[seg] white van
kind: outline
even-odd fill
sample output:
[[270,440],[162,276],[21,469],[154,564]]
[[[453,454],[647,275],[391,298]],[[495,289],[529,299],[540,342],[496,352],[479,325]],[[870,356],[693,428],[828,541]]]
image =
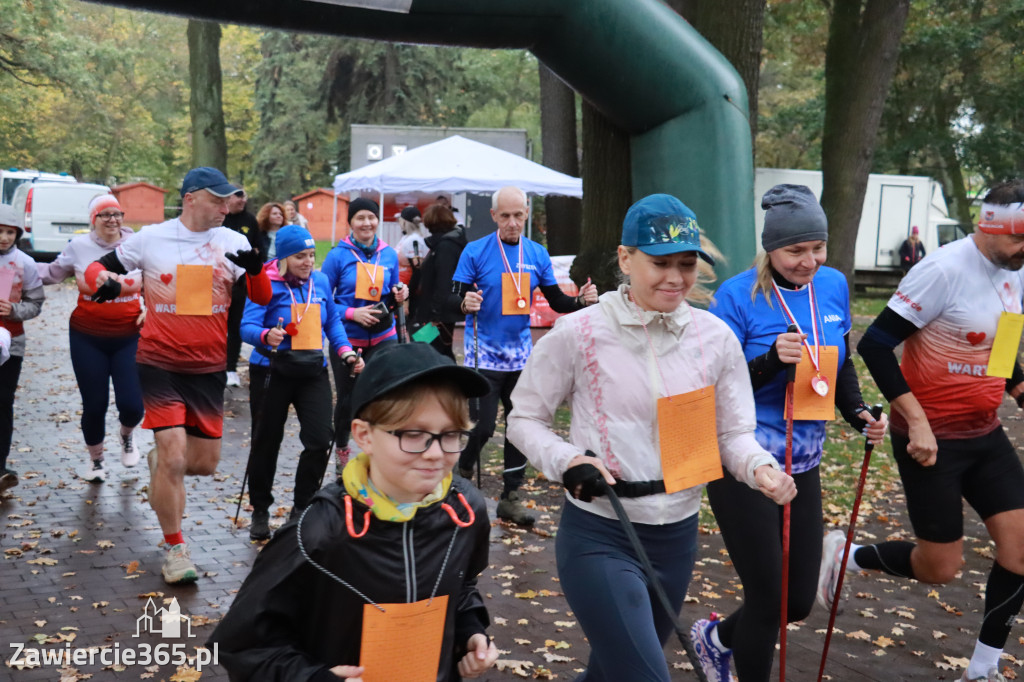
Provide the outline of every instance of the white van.
[[9,169],[0,169],[0,203],[12,204],[14,193],[17,187],[26,182],[53,182],[72,183],[77,182],[75,178],[65,173],[50,173],[29,169],[7,168]]
[[15,189],[12,204],[24,230],[23,238],[20,247],[35,259],[41,261],[53,260],[75,235],[87,233],[91,228],[89,218],[89,204],[95,196],[111,192],[108,187],[101,184],[52,182],[28,182]]

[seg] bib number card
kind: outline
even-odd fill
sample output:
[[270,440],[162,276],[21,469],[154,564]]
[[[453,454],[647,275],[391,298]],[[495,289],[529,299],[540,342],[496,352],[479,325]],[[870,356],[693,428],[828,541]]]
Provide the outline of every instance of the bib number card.
[[383,266],[358,263],[355,299],[371,301],[380,301],[381,299],[384,280],[384,270]]
[[715,398],[715,390],[712,385],[698,390],[665,398],[658,398],[657,413],[662,471],[667,493],[674,493],[721,478],[723,474],[718,446]]
[[796,370],[794,389],[794,420],[835,420],[835,386],[838,364],[838,346],[818,346],[818,370],[814,366],[806,347],[802,348],[802,356]]
[[209,265],[190,265],[178,264],[177,269],[177,279],[175,291],[175,310],[177,315],[212,316],[213,278],[213,267]]
[[[531,291],[530,272],[511,273],[502,273],[502,315],[530,315]],[[519,286],[516,286],[516,279],[517,275]]]
[[297,324],[297,333],[291,338],[291,348],[297,350],[323,350],[323,341],[321,323],[320,304],[314,304],[291,304],[291,319]]
[[435,682],[438,674],[444,630],[448,595],[406,604],[381,604],[383,613],[373,605],[364,603],[360,663],[365,669],[361,679],[365,682]]
[[1010,378],[1017,359],[1018,350],[1024,325],[1024,314],[1016,313],[1002,312],[999,321],[991,349],[986,372],[987,376],[1006,378]]

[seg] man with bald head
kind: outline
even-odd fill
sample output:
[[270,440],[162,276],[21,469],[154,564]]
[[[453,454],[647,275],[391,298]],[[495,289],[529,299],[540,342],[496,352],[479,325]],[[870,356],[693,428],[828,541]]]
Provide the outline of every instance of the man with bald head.
[[[469,443],[460,458],[459,471],[469,479],[482,447],[494,433],[499,399],[507,416],[512,408],[510,396],[531,351],[530,310],[533,289],[538,286],[555,312],[569,313],[598,301],[596,286],[588,282],[575,300],[561,291],[554,276],[550,258],[544,247],[522,235],[529,212],[527,197],[521,189],[509,186],[501,189],[492,196],[491,216],[498,230],[468,244],[461,255],[453,280],[453,304],[466,314],[465,355],[467,365],[475,366],[491,383],[491,392],[479,401],[479,407],[472,416],[476,422]],[[520,525],[531,525],[534,520],[524,507],[518,493],[525,477],[526,457],[506,439],[504,445],[503,491],[497,509],[498,517]],[[474,350],[474,335],[479,351],[478,368]]]

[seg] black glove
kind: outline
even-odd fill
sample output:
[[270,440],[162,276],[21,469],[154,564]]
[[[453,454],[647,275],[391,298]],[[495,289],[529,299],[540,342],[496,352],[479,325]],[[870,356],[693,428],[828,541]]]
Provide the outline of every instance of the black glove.
[[252,249],[241,250],[233,254],[225,253],[225,257],[230,261],[245,270],[247,274],[254,277],[259,275],[262,271],[263,267],[263,262],[257,250]]
[[599,469],[592,464],[586,463],[571,467],[563,474],[563,485],[573,497],[585,502],[591,502],[595,496],[603,495],[608,485]]
[[91,297],[92,301],[101,303],[111,301],[117,298],[121,294],[122,286],[120,282],[113,278],[109,278],[101,285]]

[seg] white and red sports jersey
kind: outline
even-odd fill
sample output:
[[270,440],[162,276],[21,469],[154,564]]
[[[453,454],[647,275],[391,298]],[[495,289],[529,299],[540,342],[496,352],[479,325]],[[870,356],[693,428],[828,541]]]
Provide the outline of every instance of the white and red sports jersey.
[[[987,433],[1000,424],[996,412],[1001,403],[1006,384],[1005,379],[986,375],[990,352],[1002,311],[1021,313],[1024,290],[1024,272],[1000,269],[979,251],[972,236],[949,244],[929,255],[912,268],[888,303],[888,307],[920,329],[905,342],[901,368],[909,387],[924,409],[935,437],[952,439],[973,437]],[[906,434],[907,423],[897,411],[893,411],[893,430]]]
[[[244,236],[227,228],[218,227],[202,232],[191,232],[177,218],[158,224],[145,227],[117,247],[117,257],[127,270],[139,269],[143,272],[144,292],[147,308],[147,317],[141,333],[137,356],[139,362],[182,373],[206,373],[224,370],[226,364],[226,328],[233,284],[245,271],[225,258],[224,254],[250,249],[250,245]],[[178,265],[208,265],[213,267],[212,315],[176,315],[176,283]]]

